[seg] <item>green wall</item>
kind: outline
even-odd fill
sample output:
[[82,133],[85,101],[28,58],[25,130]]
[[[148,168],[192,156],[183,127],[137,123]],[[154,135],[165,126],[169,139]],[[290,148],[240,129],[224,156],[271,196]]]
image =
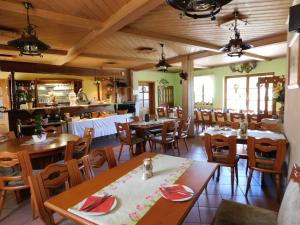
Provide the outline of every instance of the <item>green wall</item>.
[[[224,97],[224,84],[225,80],[224,77],[226,76],[239,75],[245,75],[246,73],[242,74],[238,72],[232,72],[229,67],[230,66],[225,66],[221,67],[217,67],[209,69],[205,69],[197,70],[194,71],[194,76],[211,75],[213,75],[214,79],[215,88],[214,92],[214,98],[213,103],[215,108],[221,108],[223,107]],[[270,61],[260,62],[258,62],[257,67],[248,74],[251,74],[263,73],[274,72],[276,76],[277,75],[287,75],[288,71],[288,62],[286,58],[278,58],[280,59],[275,59]]]
[[168,73],[153,71],[141,71],[137,72],[134,72],[133,77],[133,89],[136,90],[138,89],[138,82],[141,81],[154,81],[155,83],[155,94],[156,100],[155,104],[157,108],[158,102],[158,95],[157,93],[159,82],[162,78],[163,79],[167,80],[169,82],[168,86],[174,86],[174,104],[177,105],[181,105],[182,99],[181,95],[182,91],[181,90],[180,79],[178,73]]

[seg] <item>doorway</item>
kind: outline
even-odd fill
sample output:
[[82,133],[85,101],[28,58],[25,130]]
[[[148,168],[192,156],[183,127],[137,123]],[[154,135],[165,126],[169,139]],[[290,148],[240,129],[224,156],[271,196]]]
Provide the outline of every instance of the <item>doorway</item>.
[[141,111],[143,109],[145,112],[151,114],[149,115],[154,115],[155,113],[155,82],[144,81],[140,81],[139,84],[138,88],[139,94],[139,107]]

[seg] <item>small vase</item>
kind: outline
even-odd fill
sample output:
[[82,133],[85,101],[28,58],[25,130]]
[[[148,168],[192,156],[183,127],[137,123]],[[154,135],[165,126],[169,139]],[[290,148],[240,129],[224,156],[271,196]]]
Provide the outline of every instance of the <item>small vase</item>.
[[27,109],[32,109],[33,105],[33,103],[31,102],[27,102],[26,105],[27,105]]

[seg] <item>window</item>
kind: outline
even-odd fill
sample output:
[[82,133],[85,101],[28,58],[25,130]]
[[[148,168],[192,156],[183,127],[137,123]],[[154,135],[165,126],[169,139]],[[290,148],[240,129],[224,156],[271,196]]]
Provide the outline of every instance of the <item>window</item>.
[[194,77],[194,88],[195,102],[207,102],[211,103],[213,102],[214,92],[214,84],[212,76],[197,76],[199,77]]
[[[257,85],[259,77],[270,77],[275,75],[271,73],[269,74],[246,75],[244,76],[229,76],[225,78],[225,104],[226,108],[231,109],[237,111],[243,110],[253,112],[257,112],[258,106],[258,89]],[[270,84],[268,93],[269,97],[268,106],[269,110],[272,106],[272,97],[273,99],[272,92],[273,94],[272,88],[273,90],[272,84]],[[264,101],[264,95],[260,95],[260,102],[263,103]],[[265,87],[260,88],[261,93],[265,93]],[[260,104],[260,109],[264,111],[264,104]]]

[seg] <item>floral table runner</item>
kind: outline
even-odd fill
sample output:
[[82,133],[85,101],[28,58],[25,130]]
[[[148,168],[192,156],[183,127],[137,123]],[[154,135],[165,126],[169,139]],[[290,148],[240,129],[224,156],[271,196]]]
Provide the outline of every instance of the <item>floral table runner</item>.
[[[95,194],[112,194],[117,197],[118,204],[116,208],[108,214],[100,216],[94,216],[86,215],[78,211],[71,208],[67,210],[87,220],[100,225],[135,225],[161,197],[159,187],[164,185],[173,184],[192,164],[194,161],[182,158],[158,154],[152,158],[154,176],[147,180],[142,180],[143,167],[142,165],[136,168],[117,180]],[[77,206],[81,207],[85,200],[77,204]]]

